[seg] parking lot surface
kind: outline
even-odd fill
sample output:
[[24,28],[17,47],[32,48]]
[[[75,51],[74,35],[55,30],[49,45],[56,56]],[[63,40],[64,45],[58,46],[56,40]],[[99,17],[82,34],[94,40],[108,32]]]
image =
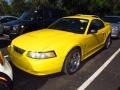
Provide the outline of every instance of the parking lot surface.
[[[90,77],[108,60],[120,47],[120,39],[114,39],[110,48],[105,50],[101,50],[97,53],[92,56],[83,62],[81,64],[81,68],[74,74],[69,76],[62,73],[58,73],[53,75],[45,76],[37,76],[31,75],[20,70],[13,65],[12,64],[14,75],[13,90],[76,90]],[[117,55],[105,69],[97,76],[93,82],[87,86],[86,90],[120,90],[120,55],[120,51]],[[7,55],[6,48],[5,48],[2,50],[5,56]]]

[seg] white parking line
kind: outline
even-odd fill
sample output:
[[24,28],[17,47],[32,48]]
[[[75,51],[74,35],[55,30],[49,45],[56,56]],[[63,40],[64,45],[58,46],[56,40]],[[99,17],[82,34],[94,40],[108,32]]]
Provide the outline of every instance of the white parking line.
[[120,50],[120,48],[106,61],[95,73],[82,84],[77,90],[85,90],[95,79],[102,71],[106,68],[115,57],[119,54]]

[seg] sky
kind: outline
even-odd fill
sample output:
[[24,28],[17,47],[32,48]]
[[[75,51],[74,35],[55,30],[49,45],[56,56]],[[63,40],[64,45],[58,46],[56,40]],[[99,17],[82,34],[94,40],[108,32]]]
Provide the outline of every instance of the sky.
[[4,0],[7,1],[10,5],[11,1],[11,0]]
[[[6,1],[10,4],[12,0],[4,0]],[[25,0],[28,1],[30,0]]]

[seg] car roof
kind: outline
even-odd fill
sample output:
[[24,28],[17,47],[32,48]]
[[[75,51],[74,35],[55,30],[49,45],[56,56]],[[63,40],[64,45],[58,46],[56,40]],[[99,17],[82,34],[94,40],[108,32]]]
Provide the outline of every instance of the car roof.
[[99,17],[95,15],[87,15],[81,14],[77,14],[73,16],[68,16],[63,18],[79,18],[91,20],[94,19],[98,19]]
[[0,16],[0,18],[4,18],[9,17],[18,18],[14,16]]

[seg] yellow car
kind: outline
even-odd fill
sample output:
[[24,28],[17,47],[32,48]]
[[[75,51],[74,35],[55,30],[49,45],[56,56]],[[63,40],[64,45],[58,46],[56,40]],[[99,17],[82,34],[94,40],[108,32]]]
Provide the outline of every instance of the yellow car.
[[71,74],[75,72],[79,69],[80,65],[80,62],[84,60],[99,50],[104,47],[107,48],[110,46],[111,42],[111,27],[109,23],[106,23],[102,21],[99,17],[92,15],[76,15],[74,16],[70,16],[62,18],[58,20],[52,24],[46,29],[43,29],[31,32],[20,36],[13,40],[11,44],[8,48],[9,54],[11,58],[12,63],[17,67],[24,71],[34,75],[46,75],[55,73],[63,71],[67,74]]

